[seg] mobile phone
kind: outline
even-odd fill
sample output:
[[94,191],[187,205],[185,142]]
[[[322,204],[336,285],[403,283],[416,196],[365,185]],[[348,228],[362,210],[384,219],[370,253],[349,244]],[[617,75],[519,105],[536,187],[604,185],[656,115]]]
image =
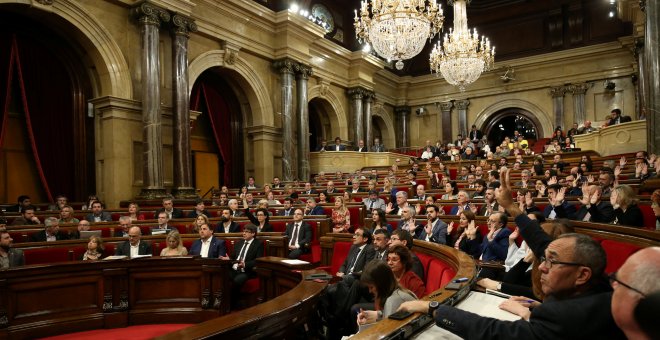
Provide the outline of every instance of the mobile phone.
[[443,288],[450,290],[459,290],[461,288],[461,284],[456,282],[452,282],[448,284]]
[[397,320],[401,320],[405,319],[414,313],[411,312],[402,310],[389,315],[388,318],[390,319]]
[[457,283],[467,282],[468,280],[468,278],[464,277],[460,278],[458,278],[452,281],[452,282]]

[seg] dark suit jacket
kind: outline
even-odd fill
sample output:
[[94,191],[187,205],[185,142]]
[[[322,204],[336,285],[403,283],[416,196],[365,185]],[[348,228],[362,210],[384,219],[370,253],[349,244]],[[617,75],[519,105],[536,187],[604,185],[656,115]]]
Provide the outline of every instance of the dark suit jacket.
[[372,244],[364,244],[365,248],[360,253],[360,248],[356,245],[352,245],[350,249],[347,257],[340,267],[338,271],[345,274],[351,274],[347,271],[349,271],[354,262],[355,263],[354,268],[352,273],[356,273],[361,272],[366,264],[373,259],[375,255],[375,251]]
[[369,147],[365,146],[361,148],[357,147],[356,146],[355,151],[360,152],[368,152],[368,148]]
[[[118,255],[124,255],[130,257],[130,241],[126,241],[122,243],[116,248],[115,254]],[[138,248],[138,255],[153,255],[151,245],[148,243],[144,241],[140,241]]]
[[[450,215],[457,215],[458,211],[458,205],[456,205],[452,207],[450,211]],[[469,210],[470,206],[470,204],[467,204],[464,210]]]
[[[334,145],[330,145],[326,146],[326,150],[329,151],[337,151],[336,147],[336,144],[332,144]],[[345,145],[339,145],[339,149],[338,151],[346,151],[346,149]]]
[[582,221],[588,212],[591,215],[590,222],[603,223],[609,223],[613,220],[614,216],[614,210],[610,202],[606,201],[602,201],[596,205],[592,205],[589,209],[584,205],[582,205],[573,218],[577,221]]
[[371,151],[374,152],[384,152],[385,150],[384,145],[382,144],[378,145],[374,145],[371,147]]
[[[47,240],[45,229],[31,235],[31,241],[34,242],[46,242]],[[57,241],[70,239],[65,234],[58,232],[55,236]]]
[[[424,233],[423,227],[421,224],[417,224],[416,222],[416,228],[413,235],[412,234],[413,238],[415,238],[419,239],[421,234]],[[403,227],[405,222],[406,221],[401,220],[397,222],[397,229],[404,229]]]
[[235,217],[241,217],[245,216],[245,213],[244,212],[240,210],[235,210],[237,211],[231,211],[232,216]]
[[472,131],[474,130],[470,130],[468,138],[472,141],[477,140],[481,140],[482,136],[483,138],[483,134],[480,130]]
[[503,261],[507,258],[508,244],[508,238],[511,233],[511,230],[505,227],[497,233],[492,241],[489,241],[487,237],[484,237],[481,246],[481,254],[483,261]]
[[22,216],[15,218],[11,225],[35,225],[39,224],[31,220],[27,220]]
[[19,266],[23,266],[25,262],[23,251],[19,249],[13,249],[9,248],[8,254],[9,268],[17,267]]
[[435,324],[465,339],[509,339],[513,340],[560,339],[625,339],[624,334],[617,327],[611,314],[611,293],[586,293],[560,301],[545,301],[540,306],[533,309],[529,321],[521,320],[511,322],[484,317],[449,306],[442,305],[435,311]]
[[[250,275],[254,273],[254,269],[256,265],[256,259],[263,256],[263,243],[260,239],[253,238],[246,252],[244,260],[245,264],[245,272]],[[234,247],[231,259],[237,260],[245,240],[239,240]]]
[[[447,231],[448,225],[444,222],[438,218],[433,225],[430,240],[432,242],[440,244],[447,244]],[[427,235],[423,228],[419,235],[417,239],[425,240]]]
[[[112,221],[112,218],[110,213],[105,211],[102,211],[101,216],[101,221],[108,222],[108,221]],[[91,223],[93,223],[95,222],[94,215],[95,214],[91,213],[87,215],[85,219]]]
[[617,208],[614,212],[614,218],[613,222],[618,225],[631,226],[640,228],[644,226],[643,215],[640,208],[636,205],[631,205],[624,213],[621,208]]
[[[283,210],[279,211],[278,215],[281,216],[293,216],[294,212],[295,212],[295,208],[292,207],[287,210]],[[288,215],[286,214],[288,211]]]
[[[177,208],[173,208],[171,219],[183,218],[184,216],[184,214],[182,210]],[[164,211],[166,209],[162,208],[159,208],[155,213],[154,218],[158,219],[158,214]]]
[[300,193],[310,195],[314,195],[318,194],[318,191],[316,189],[312,189],[308,192],[309,191],[303,191]]
[[[225,241],[216,238],[212,236],[211,244],[210,245],[208,254],[208,258],[218,258],[221,256],[226,256]],[[193,242],[188,255],[200,255],[202,246],[201,239],[198,239]]]
[[[313,237],[311,226],[306,222],[302,221],[298,233],[298,244],[300,245],[300,249],[305,253],[309,252],[310,248],[309,246],[312,240],[312,235]],[[287,237],[287,245],[289,244],[293,236],[294,226],[294,222],[287,224],[285,233]]]
[[316,207],[307,213],[306,215],[324,215],[324,211],[322,207],[320,206],[316,206]]
[[[194,210],[190,212],[187,217],[190,218],[197,218],[198,216],[196,210]],[[210,218],[211,218],[210,212],[207,210],[205,210],[201,213]],[[156,217],[157,219],[157,214]]]
[[[240,232],[240,228],[239,224],[234,221],[232,221],[230,225],[229,232],[232,233]],[[216,233],[225,233],[225,231],[224,226],[222,222],[219,222],[216,227],[215,230]]]
[[576,211],[575,206],[565,201],[565,202],[558,206],[554,207],[550,204],[546,206],[543,212],[545,218],[547,219],[553,210],[555,211],[555,219],[560,218],[576,219],[574,218]]

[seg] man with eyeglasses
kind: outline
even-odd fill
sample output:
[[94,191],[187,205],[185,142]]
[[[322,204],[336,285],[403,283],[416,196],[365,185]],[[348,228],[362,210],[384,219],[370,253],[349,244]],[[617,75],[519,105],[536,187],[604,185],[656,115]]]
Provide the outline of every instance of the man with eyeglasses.
[[355,230],[353,237],[353,243],[346,258],[335,275],[338,277],[342,277],[353,276],[350,274],[360,273],[366,264],[374,258],[375,254],[374,248],[368,245],[372,242],[372,236],[370,231],[362,228],[359,228]]
[[[529,320],[502,321],[484,317],[449,306],[439,306],[431,311],[437,325],[463,338],[474,339],[625,339],[623,333],[616,326],[610,310],[612,292],[604,289],[602,280],[606,263],[606,255],[601,245],[587,235],[571,233],[562,235],[553,241],[549,235],[544,233],[537,221],[529,219],[518,207],[511,195],[510,170],[505,170],[502,177],[502,185],[496,196],[499,203],[514,218],[522,236],[541,263],[538,268],[541,273],[540,282],[545,298],[542,304],[537,303],[529,315]],[[402,304],[400,309],[416,312],[429,312],[429,301],[410,301]],[[530,305],[512,301],[506,301],[520,304],[524,308]]]
[[308,223],[303,221],[303,210],[299,208],[295,210],[293,217],[293,222],[289,223],[286,228],[286,237],[287,235],[289,253],[288,258],[293,259],[297,259],[304,253],[308,253],[310,250],[310,244],[312,240],[312,232],[311,227]]
[[425,275],[424,268],[419,258],[415,254],[412,250],[413,242],[413,236],[407,231],[402,229],[398,229],[393,231],[389,241],[388,252],[398,245],[406,246],[411,251],[412,271],[424,281]]
[[[628,339],[650,339],[654,337],[641,327],[635,311],[639,304],[643,299],[647,299],[650,294],[660,292],[660,247],[648,247],[637,252],[629,257],[616,273],[610,274],[610,282],[614,290],[612,298],[611,311],[616,323],[623,331]],[[657,317],[657,315],[651,317]]]

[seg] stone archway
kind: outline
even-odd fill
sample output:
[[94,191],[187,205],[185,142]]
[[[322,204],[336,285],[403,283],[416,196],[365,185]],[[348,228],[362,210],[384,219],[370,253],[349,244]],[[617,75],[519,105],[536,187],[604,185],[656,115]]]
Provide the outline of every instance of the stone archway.
[[338,136],[343,140],[349,140],[348,129],[348,125],[346,112],[340,100],[333,92],[328,89],[328,85],[324,84],[321,84],[308,89],[308,103],[312,103],[314,101],[322,106],[323,111],[326,115],[331,129],[323,131],[323,137],[328,138],[328,136],[332,136],[332,138]]
[[497,145],[507,136],[512,137],[514,130],[518,130],[526,139],[531,141],[540,139],[538,132],[541,126],[539,121],[531,112],[518,108],[509,108],[498,111],[494,114],[481,126],[481,130],[491,143]]
[[485,133],[483,130],[486,126],[486,123],[492,121],[493,117],[503,110],[510,109],[519,109],[522,115],[529,119],[536,124],[538,139],[551,135],[554,124],[552,120],[550,119],[551,115],[535,104],[528,101],[517,99],[508,99],[493,104],[483,109],[477,116],[474,124]]
[[[381,133],[381,141],[386,148],[396,148],[396,139],[394,123],[394,119],[392,115],[384,109],[383,104],[377,104],[372,107],[372,124],[375,128],[377,126]],[[374,132],[374,138],[376,135]]]

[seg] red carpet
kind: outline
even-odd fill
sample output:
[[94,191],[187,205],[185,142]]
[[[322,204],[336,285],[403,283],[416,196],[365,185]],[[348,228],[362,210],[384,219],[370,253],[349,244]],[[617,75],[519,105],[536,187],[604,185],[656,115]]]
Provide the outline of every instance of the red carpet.
[[182,329],[192,325],[193,324],[160,324],[156,325],[142,325],[123,328],[107,329],[103,329],[74,333],[61,335],[52,337],[44,338],[42,339],[57,340],[94,340],[103,339],[128,340],[149,339]]

